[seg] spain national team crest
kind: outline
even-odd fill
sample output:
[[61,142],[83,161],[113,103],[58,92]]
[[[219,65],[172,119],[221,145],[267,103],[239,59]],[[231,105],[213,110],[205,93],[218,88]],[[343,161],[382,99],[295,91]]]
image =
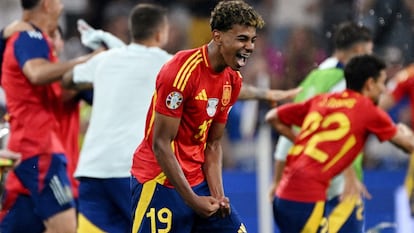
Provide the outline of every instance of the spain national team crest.
[[218,101],[220,101],[216,98],[209,98],[207,102],[207,108],[206,108],[208,116],[213,117],[215,114],[217,109]]
[[230,103],[232,90],[232,86],[228,84],[224,84],[226,85],[223,85],[222,103],[223,106],[227,106]]
[[172,92],[167,96],[166,101],[166,106],[170,109],[177,109],[181,104],[183,100],[183,97],[181,93],[179,92]]

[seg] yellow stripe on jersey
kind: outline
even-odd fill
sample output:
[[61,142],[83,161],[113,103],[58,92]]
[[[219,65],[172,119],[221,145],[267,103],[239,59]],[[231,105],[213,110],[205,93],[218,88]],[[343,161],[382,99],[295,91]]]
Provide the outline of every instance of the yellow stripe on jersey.
[[155,114],[155,109],[157,97],[157,92],[155,91],[153,95],[152,104],[151,117],[148,128],[146,134],[146,140],[147,140],[149,136],[152,129],[152,126],[154,122]]
[[197,66],[197,65],[203,61],[201,58],[197,60],[196,60],[192,66],[186,74],[184,83],[183,84],[181,87],[178,88],[182,91],[183,91],[193,71]]
[[356,139],[354,135],[350,136],[342,147],[341,149],[327,165],[326,164],[322,170],[322,172],[324,172],[330,168],[339,160],[356,144]]
[[195,63],[197,64],[202,61],[202,56],[200,51],[198,49],[197,52],[196,52],[188,58],[182,66],[177,74],[173,83],[173,86],[182,91],[184,90],[185,86],[181,86],[183,83],[187,75],[189,70],[191,69],[191,71],[195,69],[191,67],[193,67]]
[[316,203],[312,213],[304,227],[301,231],[301,233],[316,233],[318,229],[323,218],[324,208],[325,203],[324,201],[323,201],[316,202]]
[[346,198],[340,202],[334,209],[331,213],[328,218],[329,233],[337,233],[352,213],[358,202],[362,205],[362,201],[358,198]]
[[132,232],[136,233],[141,226],[145,213],[147,210],[156,189],[157,183],[161,184],[165,183],[166,177],[164,173],[160,173],[159,175],[152,180],[145,182],[142,189],[140,198],[135,211],[135,216],[133,221],[133,225]]
[[78,216],[78,223],[77,232],[80,233],[105,233],[101,229],[88,220],[83,214],[79,213]]
[[243,79],[242,75],[240,71],[236,71],[240,78]]
[[203,46],[202,51],[203,58],[205,62],[206,67],[209,67],[207,56],[207,52],[206,49],[207,51],[207,46]]
[[176,87],[178,83],[178,82],[180,79],[181,75],[184,70],[188,65],[195,57],[200,55],[200,52],[198,51],[196,52],[187,59],[181,67],[174,81],[173,86]]

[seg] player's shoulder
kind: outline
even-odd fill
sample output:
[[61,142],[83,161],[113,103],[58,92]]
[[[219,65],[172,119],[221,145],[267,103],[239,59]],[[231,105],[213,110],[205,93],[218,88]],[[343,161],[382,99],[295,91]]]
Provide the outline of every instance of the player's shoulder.
[[196,62],[197,61],[201,61],[203,60],[203,56],[202,51],[200,48],[195,48],[197,49],[193,49],[183,50],[176,53],[171,60],[173,64],[181,65],[182,66],[186,65],[190,65]]
[[47,39],[44,34],[40,31],[36,30],[30,30],[26,31],[21,31],[13,33],[8,39],[7,45],[18,46],[22,46],[26,47],[28,46],[34,48],[40,48],[45,46],[47,47],[48,46]]
[[29,30],[25,31],[15,32],[11,37],[11,39],[14,38],[24,41],[41,41],[45,40],[45,36],[44,35],[41,31],[37,30]]
[[185,50],[177,52],[162,68],[162,72],[168,72],[169,76],[173,74],[177,76],[181,76],[185,77],[190,75],[197,67],[201,63],[202,63],[204,59],[203,56],[201,49],[188,49],[190,50]]

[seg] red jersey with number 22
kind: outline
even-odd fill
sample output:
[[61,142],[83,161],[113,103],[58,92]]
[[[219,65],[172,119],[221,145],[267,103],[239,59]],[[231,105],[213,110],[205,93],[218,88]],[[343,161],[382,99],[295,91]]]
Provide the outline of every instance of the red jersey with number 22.
[[[152,150],[153,124],[155,112],[168,116],[181,119],[176,137],[171,145],[178,161],[191,187],[200,183],[205,179],[201,168],[204,161],[204,151],[209,128],[213,122],[226,123],[230,108],[236,100],[241,88],[242,80],[240,73],[235,71],[228,67],[220,73],[215,73],[212,69],[207,56],[207,45],[200,48],[179,52],[167,63],[163,66],[157,78],[155,92],[147,116],[145,138],[135,151],[133,160],[132,173],[140,183],[164,176]],[[164,185],[171,186],[167,179]]]
[[330,180],[349,166],[363,147],[369,134],[375,134],[380,141],[388,140],[394,136],[397,130],[391,119],[384,111],[380,109],[369,99],[354,91],[348,90],[340,93],[319,95],[305,102],[296,104],[288,104],[278,108],[277,115],[284,124],[301,126],[301,130],[288,154],[286,166],[276,193],[278,197],[294,201],[305,202],[311,202],[322,201],[326,199],[326,193]]

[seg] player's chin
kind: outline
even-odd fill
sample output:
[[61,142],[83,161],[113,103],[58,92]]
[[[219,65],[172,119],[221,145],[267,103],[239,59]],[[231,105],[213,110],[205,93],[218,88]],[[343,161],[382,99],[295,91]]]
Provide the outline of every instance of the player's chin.
[[230,66],[231,69],[235,71],[240,71],[240,68],[242,67],[234,67]]
[[229,66],[231,69],[235,71],[239,71],[243,66],[239,65],[237,62]]

